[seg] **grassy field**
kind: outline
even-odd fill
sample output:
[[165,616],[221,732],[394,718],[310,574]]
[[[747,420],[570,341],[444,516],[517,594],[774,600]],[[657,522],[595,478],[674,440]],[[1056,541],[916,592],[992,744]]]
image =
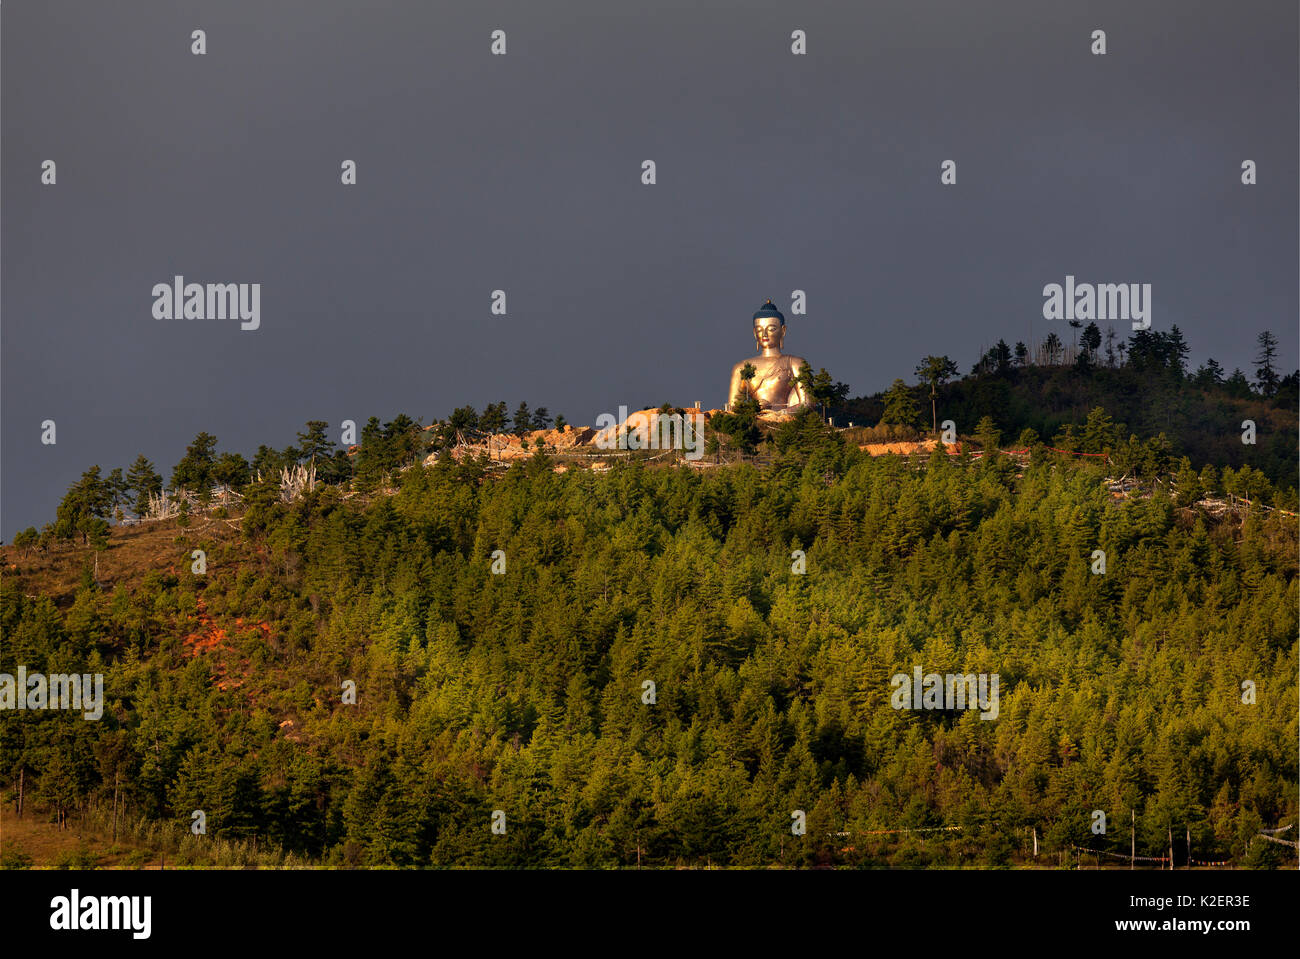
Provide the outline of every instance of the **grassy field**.
[[79,543],[57,543],[44,551],[33,549],[24,551],[10,545],[0,547],[0,576],[20,583],[24,593],[49,597],[61,608],[71,604],[88,567],[105,592],[112,592],[120,583],[132,592],[147,573],[156,572],[178,574],[189,572],[191,550],[198,544],[238,547],[241,542],[237,516],[227,519],[210,516],[191,517],[189,527],[182,528],[175,518],[112,528],[106,549],[96,551]]
[[30,868],[135,868],[158,869],[163,864],[157,852],[147,849],[122,836],[114,843],[111,833],[103,834],[88,823],[84,824],[73,818],[61,830],[51,815],[26,809],[22,818],[18,818],[11,805],[7,804],[0,809],[0,868],[13,868],[30,858]]

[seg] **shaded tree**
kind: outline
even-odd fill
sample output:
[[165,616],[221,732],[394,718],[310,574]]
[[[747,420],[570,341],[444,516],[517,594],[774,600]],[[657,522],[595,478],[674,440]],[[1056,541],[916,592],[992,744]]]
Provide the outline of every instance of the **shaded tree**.
[[335,444],[327,435],[328,423],[324,421],[314,420],[306,422],[306,430],[297,433],[298,445],[298,461],[314,465],[319,461],[327,460],[332,454]]
[[895,380],[885,395],[885,408],[881,419],[882,423],[915,427],[919,419],[919,411],[911,388],[900,378]]
[[488,403],[478,421],[478,428],[489,434],[498,434],[506,431],[509,421],[507,405],[505,401],[495,403]]
[[513,431],[517,436],[522,436],[527,432],[532,429],[532,416],[528,404],[525,402],[521,401],[516,409],[513,418]]
[[250,465],[243,455],[233,452],[224,452],[217,460],[212,469],[212,478],[227,491],[232,490],[239,491],[250,481]]
[[132,464],[127,472],[126,481],[128,491],[134,494],[132,502],[133,508],[137,515],[142,516],[147,512],[150,497],[160,495],[163,487],[163,481],[151,462],[141,453]]
[[[929,355],[925,357],[915,370],[915,374],[925,383],[929,384],[932,409],[932,430],[937,433],[937,393],[939,388],[958,373],[958,367],[949,357]],[[1023,344],[1018,344],[1019,349],[1023,350]]]
[[1250,384],[1245,374],[1238,368],[1234,368],[1233,372],[1224,382],[1224,387],[1229,395],[1241,399],[1252,399],[1253,393]]
[[107,482],[100,476],[100,466],[94,466],[84,472],[81,478],[69,488],[57,509],[54,533],[59,539],[73,539],[77,534],[81,536],[83,544],[102,546],[106,539],[108,531],[107,518],[113,507],[113,494]]
[[1257,339],[1259,349],[1254,364],[1256,371],[1255,381],[1261,395],[1267,398],[1273,396],[1279,388],[1280,378],[1274,366],[1277,354],[1278,339],[1268,330],[1260,333]]
[[172,489],[184,489],[204,495],[208,492],[213,483],[213,470],[216,460],[215,452],[217,443],[217,438],[204,431],[198,434],[193,442],[187,446],[184,457],[173,468],[171,483]]
[[37,545],[39,535],[35,527],[30,526],[16,534],[13,539],[13,546],[18,549],[22,550],[22,554],[24,558],[29,555],[31,549]]
[[1055,332],[1050,332],[1044,341],[1043,346],[1046,354],[1048,365],[1056,365],[1058,357],[1061,353],[1062,347],[1061,341]]
[[1224,372],[1222,367],[1214,358],[1209,358],[1196,372],[1191,381],[1199,388],[1207,390],[1221,385],[1224,380]]
[[1090,357],[1094,359],[1102,341],[1102,336],[1099,328],[1095,322],[1090,322],[1083,332],[1083,342]]

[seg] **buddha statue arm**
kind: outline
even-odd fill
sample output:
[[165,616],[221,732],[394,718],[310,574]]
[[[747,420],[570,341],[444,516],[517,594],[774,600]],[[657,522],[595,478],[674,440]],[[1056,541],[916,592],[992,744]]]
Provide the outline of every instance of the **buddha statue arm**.
[[790,367],[792,375],[791,380],[791,387],[788,397],[787,404],[789,408],[799,408],[811,405],[810,399],[807,395],[803,385],[798,378],[800,369],[807,361],[797,357],[791,359]]
[[744,386],[744,382],[741,377],[741,370],[745,364],[739,364],[733,368],[730,379],[728,392],[724,409],[729,412],[732,411],[736,395]]

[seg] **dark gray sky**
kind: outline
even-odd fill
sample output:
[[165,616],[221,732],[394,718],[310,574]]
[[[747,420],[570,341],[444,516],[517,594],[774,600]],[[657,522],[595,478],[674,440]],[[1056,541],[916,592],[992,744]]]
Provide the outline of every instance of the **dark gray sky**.
[[[787,348],[850,384],[855,395],[882,389],[929,353],[949,353],[965,373],[986,345],[1070,330],[1042,320],[1042,287],[1073,273],[1080,281],[1152,283],[1154,329],[1182,326],[1196,366],[1208,356],[1249,371],[1259,330],[1280,335],[1283,373],[1297,367],[1297,4],[1292,0],[1130,2],[918,0],[879,2],[462,2],[4,0],[0,68],[3,263],[0,272],[0,537],[51,520],[60,496],[88,465],[126,466],[142,451],[167,475],[199,429],[249,456],[261,441],[282,448],[306,420],[445,416],[455,405],[524,400],[583,424],[620,405],[722,403],[731,364],[753,353],[750,316],[769,295],[788,312]],[[153,320],[151,288],[178,273],[189,281],[262,283],[261,329],[244,333],[236,320]],[[808,316],[788,315],[791,290],[807,290]],[[1240,185],[1242,160],[1257,161],[1259,185]],[[489,55],[490,33],[506,30],[508,55]],[[492,290],[507,291],[508,316],[489,313]],[[340,185],[342,160],[358,162],[358,185]],[[1090,32],[1107,31],[1107,56],[1090,55]],[[940,163],[957,161],[957,186],[940,186]],[[791,55],[791,30],[807,31],[808,55]],[[40,185],[41,161],[57,162],[57,186]],[[192,30],[207,31],[207,55],[190,54]],[[57,445],[40,444],[44,419],[57,421]],[[640,184],[644,159],[657,162],[657,185]]]

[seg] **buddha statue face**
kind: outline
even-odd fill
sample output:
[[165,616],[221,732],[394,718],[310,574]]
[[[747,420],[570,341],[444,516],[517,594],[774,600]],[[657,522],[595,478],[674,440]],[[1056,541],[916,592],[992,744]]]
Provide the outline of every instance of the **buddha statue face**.
[[783,343],[785,329],[784,324],[776,317],[761,317],[754,320],[754,335],[759,352],[767,356],[770,351],[779,352]]

